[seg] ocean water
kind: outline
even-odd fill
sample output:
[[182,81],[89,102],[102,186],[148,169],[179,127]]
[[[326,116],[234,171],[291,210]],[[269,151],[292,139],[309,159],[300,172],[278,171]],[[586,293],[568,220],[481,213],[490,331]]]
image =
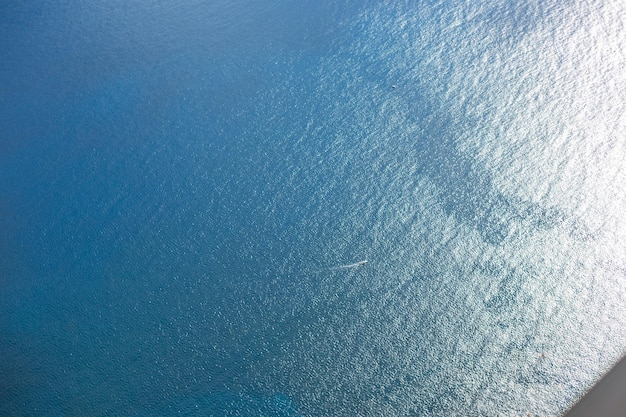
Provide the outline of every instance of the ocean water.
[[4,416],[402,416],[558,416],[566,410],[626,352],[626,5],[621,1],[546,0],[541,2],[479,1],[220,1],[6,1],[0,4],[0,414]]

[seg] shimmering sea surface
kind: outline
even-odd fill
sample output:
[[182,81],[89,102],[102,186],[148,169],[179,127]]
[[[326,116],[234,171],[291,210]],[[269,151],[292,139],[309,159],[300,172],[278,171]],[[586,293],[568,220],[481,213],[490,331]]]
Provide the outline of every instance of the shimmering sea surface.
[[285,0],[139,1],[4,0],[0,6],[0,416],[559,416],[626,352],[626,3],[620,0],[472,1],[289,1]]

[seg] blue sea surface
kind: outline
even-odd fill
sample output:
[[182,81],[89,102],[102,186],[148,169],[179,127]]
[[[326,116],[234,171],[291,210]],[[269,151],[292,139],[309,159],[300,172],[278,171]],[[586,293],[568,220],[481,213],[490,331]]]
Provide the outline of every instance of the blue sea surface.
[[5,1],[0,6],[0,416],[464,416],[561,415],[626,352],[626,4],[619,0],[473,1],[317,1],[309,0],[121,1]]

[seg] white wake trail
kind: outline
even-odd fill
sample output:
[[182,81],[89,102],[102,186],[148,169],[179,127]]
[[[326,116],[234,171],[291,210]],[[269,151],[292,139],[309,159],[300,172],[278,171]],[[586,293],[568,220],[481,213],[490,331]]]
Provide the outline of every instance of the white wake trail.
[[334,271],[338,270],[354,268],[367,264],[368,260],[362,260],[354,263],[337,266],[325,268],[315,271],[313,272],[316,273]]
[[333,268],[334,269],[344,269],[357,267],[363,265],[367,263],[367,260],[363,260],[350,264],[343,265]]

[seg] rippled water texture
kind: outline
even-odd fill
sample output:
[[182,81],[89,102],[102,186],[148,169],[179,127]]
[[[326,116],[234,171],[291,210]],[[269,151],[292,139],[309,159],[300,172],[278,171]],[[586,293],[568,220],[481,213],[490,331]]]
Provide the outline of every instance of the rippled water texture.
[[504,2],[365,2],[359,7],[321,2],[246,1],[175,4],[105,2],[79,6],[50,0],[39,5],[8,4],[0,7],[0,163],[0,415],[270,415],[274,416],[353,415],[559,415],[575,402],[626,351],[626,171],[626,7],[619,2],[548,1],[529,6]]

